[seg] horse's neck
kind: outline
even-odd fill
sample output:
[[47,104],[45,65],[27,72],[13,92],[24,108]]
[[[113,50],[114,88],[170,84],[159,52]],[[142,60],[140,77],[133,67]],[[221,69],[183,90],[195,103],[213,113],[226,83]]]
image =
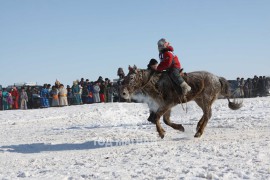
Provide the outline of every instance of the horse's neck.
[[151,77],[151,71],[147,70],[141,70],[141,72],[140,77],[141,75],[140,79],[142,83],[143,86],[147,84],[149,81]]

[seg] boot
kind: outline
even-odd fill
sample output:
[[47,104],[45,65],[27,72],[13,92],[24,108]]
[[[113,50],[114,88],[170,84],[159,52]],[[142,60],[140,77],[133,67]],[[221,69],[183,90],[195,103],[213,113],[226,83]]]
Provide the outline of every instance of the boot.
[[191,90],[191,87],[184,81],[183,81],[180,86],[182,88],[182,92],[184,96]]

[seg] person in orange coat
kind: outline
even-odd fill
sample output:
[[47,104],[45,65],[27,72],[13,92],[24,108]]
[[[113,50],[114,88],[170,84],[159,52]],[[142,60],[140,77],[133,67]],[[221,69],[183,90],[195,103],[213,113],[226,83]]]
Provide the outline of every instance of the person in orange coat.
[[16,87],[14,86],[11,91],[12,98],[13,100],[12,109],[19,109],[19,93]]

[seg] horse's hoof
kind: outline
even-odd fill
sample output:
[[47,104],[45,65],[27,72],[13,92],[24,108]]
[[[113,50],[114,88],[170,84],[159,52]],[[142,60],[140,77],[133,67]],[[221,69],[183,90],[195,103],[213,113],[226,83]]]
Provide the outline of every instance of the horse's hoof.
[[158,135],[162,138],[160,139],[162,139],[166,136],[163,134]]
[[179,127],[179,131],[184,132],[185,132],[185,130],[183,126],[182,125]]
[[197,132],[194,137],[197,138],[201,137],[202,133],[198,132]]

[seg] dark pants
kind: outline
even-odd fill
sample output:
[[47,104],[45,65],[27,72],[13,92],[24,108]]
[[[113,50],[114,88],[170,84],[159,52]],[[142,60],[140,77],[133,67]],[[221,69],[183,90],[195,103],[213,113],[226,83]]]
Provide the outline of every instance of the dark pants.
[[180,69],[175,68],[171,68],[169,71],[169,75],[170,77],[173,81],[175,83],[179,86],[184,82],[184,80],[180,75]]

